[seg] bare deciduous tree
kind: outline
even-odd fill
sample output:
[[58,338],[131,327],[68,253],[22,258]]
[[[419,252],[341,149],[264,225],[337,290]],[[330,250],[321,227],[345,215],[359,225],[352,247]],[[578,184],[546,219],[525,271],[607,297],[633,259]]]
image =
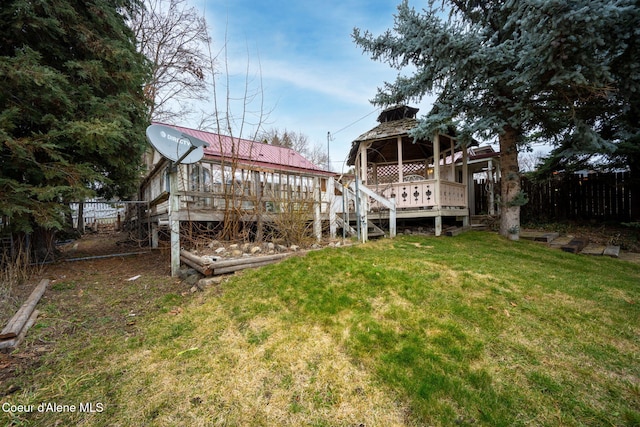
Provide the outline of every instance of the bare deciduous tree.
[[152,76],[144,91],[150,103],[150,120],[171,123],[183,119],[194,112],[190,102],[207,100],[208,96],[208,75],[210,71],[207,47],[209,40],[205,18],[194,8],[189,6],[186,0],[145,0],[145,7],[130,17],[130,25],[135,34],[139,50],[152,62]]

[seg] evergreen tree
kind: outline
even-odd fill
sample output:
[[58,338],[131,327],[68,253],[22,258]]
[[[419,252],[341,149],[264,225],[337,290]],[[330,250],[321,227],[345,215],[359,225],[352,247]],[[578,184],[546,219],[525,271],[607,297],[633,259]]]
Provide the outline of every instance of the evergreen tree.
[[425,138],[453,123],[461,130],[460,143],[466,144],[472,135],[487,138],[498,136],[501,154],[501,234],[517,240],[519,233],[519,211],[527,196],[521,192],[517,153],[538,138],[585,152],[613,153],[616,145],[595,126],[600,124],[593,114],[595,105],[608,103],[621,88],[612,66],[634,60],[625,57],[628,45],[638,37],[637,0],[531,0],[515,1],[493,0],[484,1],[468,0],[429,1],[428,8],[419,14],[405,1],[399,5],[393,29],[377,37],[355,28],[353,36],[356,43],[375,60],[386,62],[400,70],[411,66],[415,71],[409,76],[401,76],[379,90],[373,103],[387,105],[421,99],[426,94],[437,94],[433,110],[413,132],[413,136]]
[[0,100],[0,213],[13,232],[26,232],[61,229],[64,221],[65,203],[96,194],[107,197],[129,197],[135,192],[140,175],[140,159],[145,148],[146,106],[142,90],[148,74],[145,58],[136,52],[133,34],[126,24],[125,16],[139,6],[136,0],[9,0],[0,5],[0,79],[3,83]]

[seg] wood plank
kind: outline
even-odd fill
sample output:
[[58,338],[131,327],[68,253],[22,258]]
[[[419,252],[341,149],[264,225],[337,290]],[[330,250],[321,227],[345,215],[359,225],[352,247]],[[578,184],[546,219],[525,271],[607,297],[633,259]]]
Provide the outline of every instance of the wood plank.
[[620,246],[616,246],[610,245],[605,248],[605,249],[603,253],[604,256],[608,256],[616,258],[618,258],[620,253]]
[[549,243],[549,246],[553,248],[562,248],[560,247],[567,245],[572,239],[573,241],[573,236],[560,236]]
[[561,247],[562,250],[566,252],[573,253],[580,253],[588,244],[588,239],[578,238],[574,238],[567,244]]
[[456,227],[451,227],[449,228],[444,231],[445,236],[452,237],[456,236],[460,234],[464,231],[464,229]]
[[589,243],[580,253],[582,254],[599,256],[603,255],[603,253],[606,247],[603,245],[593,243]]
[[555,232],[549,232],[535,237],[534,240],[535,241],[549,243],[559,237],[559,233]]
[[528,231],[520,231],[520,239],[531,240],[538,242],[543,242],[548,243],[554,240],[559,237],[559,233],[555,232]]
[[23,328],[18,336],[12,340],[0,342],[0,349],[8,349],[13,350],[23,341],[26,336],[27,332],[35,323],[39,314],[39,310],[34,310],[29,317]]
[[6,333],[0,334],[0,341],[3,341],[15,338],[16,336],[17,338],[17,333],[13,332],[10,332]]
[[9,321],[5,327],[0,333],[1,335],[12,334],[18,336],[24,328],[33,312],[37,303],[38,303],[45,291],[49,283],[49,279],[42,279],[40,282],[32,292],[27,300]]

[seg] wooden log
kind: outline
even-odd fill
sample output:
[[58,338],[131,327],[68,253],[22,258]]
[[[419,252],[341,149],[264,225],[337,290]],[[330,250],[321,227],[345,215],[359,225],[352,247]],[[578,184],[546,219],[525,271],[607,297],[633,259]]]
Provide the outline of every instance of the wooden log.
[[282,254],[268,255],[266,256],[252,257],[233,259],[222,261],[217,261],[211,264],[214,269],[223,268],[238,265],[247,264],[251,264],[257,262],[277,260],[290,256],[289,252]]
[[27,300],[9,321],[5,327],[0,333],[0,335],[7,336],[14,334],[13,337],[17,337],[24,328],[34,310],[36,305],[39,301],[44,293],[49,283],[49,279],[42,279],[33,291]]
[[208,265],[202,265],[196,262],[189,258],[185,257],[181,255],[180,257],[180,261],[206,276],[208,276],[212,275],[212,269],[210,264]]
[[[213,275],[217,275],[226,274],[245,269],[262,267],[267,265],[276,263],[283,258],[278,259],[274,259],[262,261],[257,261],[253,263],[247,263],[232,265],[225,267],[214,267],[213,271]],[[265,258],[264,256],[259,258]]]
[[182,249],[181,248],[180,255],[180,256],[189,259],[194,262],[202,266],[205,266],[210,264],[213,262],[208,259],[203,258],[196,255],[186,250]]

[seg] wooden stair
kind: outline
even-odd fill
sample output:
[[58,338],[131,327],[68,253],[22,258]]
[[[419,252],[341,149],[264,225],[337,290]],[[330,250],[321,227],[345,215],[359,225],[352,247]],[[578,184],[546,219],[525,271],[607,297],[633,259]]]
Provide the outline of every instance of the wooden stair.
[[384,231],[376,225],[370,220],[368,220],[367,225],[367,232],[368,238],[374,238],[383,237],[386,235]]

